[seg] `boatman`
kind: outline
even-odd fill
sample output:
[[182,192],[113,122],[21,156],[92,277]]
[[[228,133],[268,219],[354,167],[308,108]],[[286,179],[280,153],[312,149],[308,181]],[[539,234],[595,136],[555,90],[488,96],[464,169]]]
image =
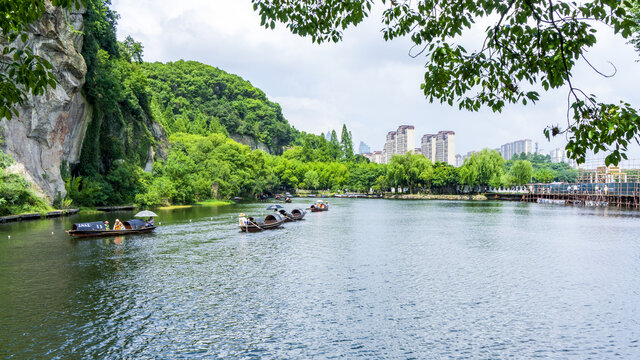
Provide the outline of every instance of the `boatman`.
[[110,230],[109,223],[108,221],[104,221],[104,225],[106,230]]
[[242,226],[247,226],[247,220],[244,213],[240,213],[239,216],[239,225]]

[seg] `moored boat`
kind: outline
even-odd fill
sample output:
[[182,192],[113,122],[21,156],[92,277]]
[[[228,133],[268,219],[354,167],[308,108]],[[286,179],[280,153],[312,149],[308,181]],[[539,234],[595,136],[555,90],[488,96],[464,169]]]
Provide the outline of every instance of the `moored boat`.
[[284,223],[285,219],[281,214],[277,213],[273,213],[268,215],[263,218],[255,217],[245,217],[243,213],[239,215],[239,226],[242,231],[249,232],[255,232],[270,229],[277,228]]
[[303,219],[306,213],[304,210],[300,209],[294,209],[290,212],[287,211],[283,209],[278,210],[278,211],[284,218],[286,223],[287,222],[291,222],[301,220]]
[[88,237],[111,236],[146,233],[152,232],[156,227],[151,225],[150,227],[145,221],[137,219],[122,222],[124,229],[116,230],[107,229],[103,222],[97,221],[99,222],[77,223],[72,225],[72,229],[66,231],[68,235],[75,237]]
[[311,205],[310,208],[311,212],[329,211],[329,206],[328,202],[324,202],[323,200],[317,200],[317,202]]

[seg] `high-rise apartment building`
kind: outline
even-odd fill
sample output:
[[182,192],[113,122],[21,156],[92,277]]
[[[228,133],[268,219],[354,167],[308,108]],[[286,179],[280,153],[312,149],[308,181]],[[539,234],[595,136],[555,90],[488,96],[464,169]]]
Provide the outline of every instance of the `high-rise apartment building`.
[[523,154],[521,153],[529,154],[533,153],[533,145],[532,140],[528,139],[523,139],[525,140],[520,140],[505,144],[500,147],[500,152],[505,160],[510,160],[513,156]]
[[436,145],[436,134],[424,134],[421,140],[421,145],[422,153],[425,157],[435,163]]
[[421,140],[421,146],[422,154],[428,159],[435,163],[437,161],[444,162],[454,166],[456,165],[455,146],[455,132],[451,131],[441,131],[436,134],[425,134]]
[[396,131],[389,131],[386,137],[386,141],[383,150],[383,154],[384,156],[383,163],[388,163],[391,158],[396,152],[397,147],[396,146]]
[[451,131],[439,131],[436,137],[436,161],[445,162],[451,165],[455,165],[455,132]]
[[408,152],[413,152],[415,145],[415,130],[414,126],[410,125],[402,125],[397,128],[395,142],[396,140],[396,147],[395,154],[405,155]]

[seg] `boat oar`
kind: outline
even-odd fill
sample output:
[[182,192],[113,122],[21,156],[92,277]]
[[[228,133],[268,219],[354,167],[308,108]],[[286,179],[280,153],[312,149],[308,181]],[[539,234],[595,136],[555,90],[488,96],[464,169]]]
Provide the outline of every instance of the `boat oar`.
[[[248,219],[247,220],[247,221],[255,226],[262,231],[264,230],[264,229],[260,227],[260,226]],[[248,232],[248,227],[246,227],[246,228]]]
[[280,214],[287,218],[295,221],[296,220],[292,217],[288,216],[285,214]]

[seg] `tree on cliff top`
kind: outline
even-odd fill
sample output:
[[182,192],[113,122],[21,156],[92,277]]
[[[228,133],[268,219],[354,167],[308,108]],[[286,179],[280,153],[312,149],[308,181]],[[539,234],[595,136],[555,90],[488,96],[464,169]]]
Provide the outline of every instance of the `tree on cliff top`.
[[[624,38],[630,38],[638,25],[638,17],[633,17],[628,10],[636,7],[635,1],[601,0],[573,1],[551,0],[462,0],[453,2],[432,0],[411,1],[407,0],[381,0],[386,7],[382,19],[385,41],[409,35],[414,45],[410,53],[413,57],[424,55],[427,61],[422,90],[431,103],[435,100],[470,111],[478,111],[483,105],[499,113],[507,103],[534,103],[540,98],[536,88],[547,90],[567,86],[568,113],[565,126],[548,126],[544,131],[547,138],[564,133],[570,138],[566,150],[571,157],[582,163],[588,151],[610,151],[606,163],[618,163],[623,157],[632,138],[638,143],[640,128],[640,119],[635,108],[626,103],[612,104],[599,102],[596,97],[578,88],[571,77],[575,66],[580,60],[591,66],[585,54],[597,41],[595,23],[603,24]],[[273,28],[277,22],[285,23],[292,33],[302,36],[311,36],[313,42],[341,41],[344,29],[360,24],[370,13],[375,0],[280,1],[252,0],[254,9],[260,13],[262,26]],[[477,20],[493,22],[485,29],[484,40],[469,51],[458,43],[463,34],[478,31]]]
[[[28,26],[41,18],[45,11],[45,1],[13,0],[0,2],[0,114],[0,118],[4,117],[10,120],[14,115],[18,117],[18,111],[16,107],[23,104],[29,93],[36,95],[42,95],[48,87],[55,88],[57,83],[52,66],[48,60],[33,53],[32,48],[23,45],[28,41]],[[78,8],[85,2],[81,0],[51,0],[52,5],[67,8]]]

